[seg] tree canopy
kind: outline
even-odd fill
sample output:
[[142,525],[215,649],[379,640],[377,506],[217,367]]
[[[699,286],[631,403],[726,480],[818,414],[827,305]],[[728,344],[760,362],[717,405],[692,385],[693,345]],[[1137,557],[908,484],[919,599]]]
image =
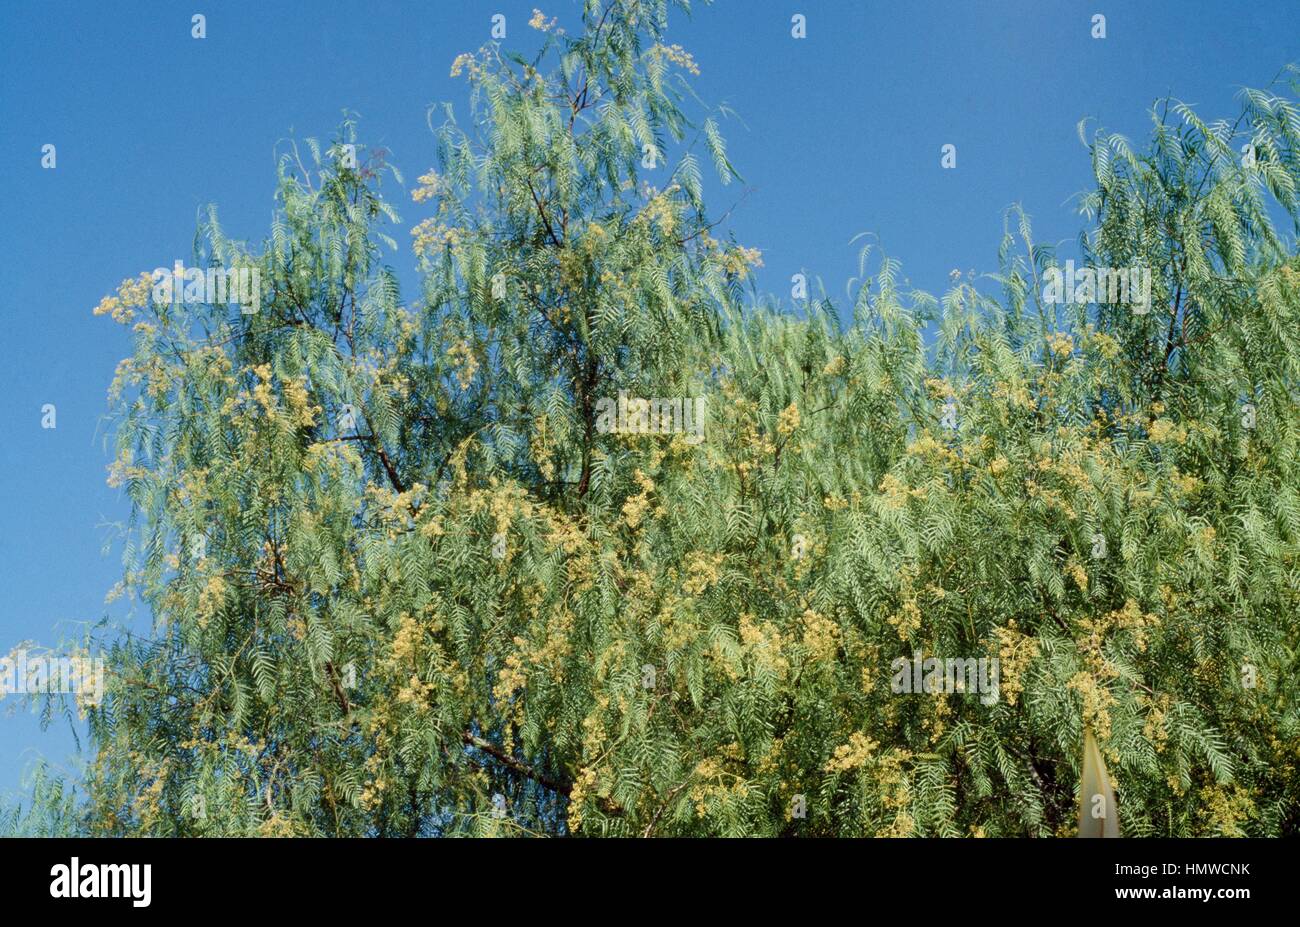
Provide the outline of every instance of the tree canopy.
[[[275,221],[257,249],[227,239],[213,210],[199,228],[194,266],[257,269],[259,306],[160,298],[150,274],[128,279],[98,310],[133,328],[134,348],[112,383],[115,457],[110,476],[133,504],[124,587],[149,606],[153,635],[110,638],[106,697],[85,707],[93,752],[74,812],[60,790],[53,805],[82,831],[108,835],[1074,835],[1086,735],[1096,737],[1126,835],[1273,835],[1300,831],[1300,740],[1295,653],[1300,640],[1300,257],[1300,112],[1296,79],[1244,94],[1238,119],[1208,122],[1172,99],[1155,106],[1147,145],[1080,128],[1097,183],[1082,199],[1078,266],[1148,271],[1150,301],[1048,297],[1065,266],[1015,209],[1007,215],[997,275],[929,295],[903,283],[898,262],[865,245],[847,304],[810,294],[783,307],[752,298],[757,251],[723,238],[703,199],[703,171],[736,180],[714,112],[688,90],[696,60],[667,39],[668,0],[587,0],[578,31],[535,15],[543,47],[529,59],[491,44],[452,63],[473,90],[469,114],[441,111],[434,166],[413,185],[409,235],[388,196],[403,177],[347,120],[332,143],[290,150],[279,162]],[[996,658],[996,697],[958,690],[899,694],[897,660]],[[422,289],[402,297],[394,267],[410,243]]]

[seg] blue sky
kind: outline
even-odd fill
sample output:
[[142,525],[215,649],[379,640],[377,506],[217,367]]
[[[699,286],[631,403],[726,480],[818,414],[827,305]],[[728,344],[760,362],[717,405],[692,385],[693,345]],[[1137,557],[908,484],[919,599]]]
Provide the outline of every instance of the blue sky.
[[[507,16],[507,47],[532,48],[537,37],[526,25],[534,5],[573,29],[579,0],[368,0],[364,3],[291,3],[284,0],[138,0],[128,3],[7,0],[0,9],[0,200],[6,207],[0,234],[0,314],[4,322],[0,415],[0,656],[27,639],[47,646],[106,616],[147,629],[147,615],[129,615],[127,603],[103,604],[122,569],[113,527],[129,515],[123,496],[106,485],[105,393],[118,360],[130,353],[125,331],[90,310],[124,278],[189,256],[198,210],[215,202],[228,236],[259,242],[269,233],[276,152],[286,138],[330,137],[346,108],[360,114],[360,141],[388,148],[409,182],[435,162],[426,108],[449,99],[464,113],[464,82],[447,76],[452,58],[487,42],[493,13]],[[926,0],[722,0],[707,8],[697,2],[692,20],[675,14],[670,39],[693,53],[703,72],[693,84],[704,101],[728,104],[741,118],[723,123],[730,155],[747,183],[707,187],[715,217],[741,201],[727,222],[741,243],[763,250],[760,289],[787,294],[790,274],[803,270],[838,297],[857,266],[853,235],[872,231],[914,284],[941,293],[951,269],[993,271],[1005,207],[1019,201],[1033,217],[1037,241],[1070,243],[1082,227],[1071,197],[1088,186],[1088,159],[1074,128],[1082,116],[1139,141],[1153,100],[1171,93],[1208,117],[1235,116],[1240,86],[1264,86],[1286,62],[1300,62],[1300,5],[1294,0],[1226,4],[1193,0],[1000,0],[996,3]],[[35,757],[70,765],[75,744],[65,722],[45,731],[10,699],[0,703],[0,793],[16,787]],[[390,183],[406,227],[426,214]],[[940,169],[941,145],[957,146],[957,169]],[[392,256],[406,283],[413,281],[409,251]],[[792,14],[807,16],[807,39],[790,37]],[[207,38],[192,39],[190,16],[207,15]],[[42,145],[56,145],[57,168],[41,169]],[[1089,35],[1094,13],[1106,15],[1106,39]],[[57,428],[41,428],[41,407],[57,407]]]

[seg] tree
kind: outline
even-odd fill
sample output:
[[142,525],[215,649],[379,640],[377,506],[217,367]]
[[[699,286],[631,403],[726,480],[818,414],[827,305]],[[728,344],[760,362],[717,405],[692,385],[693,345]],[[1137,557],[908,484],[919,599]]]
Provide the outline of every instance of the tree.
[[[1204,124],[1185,106],[1161,107],[1147,154],[1103,133],[1089,142],[1097,180],[1081,245],[1088,266],[1136,271],[1126,303],[1094,291],[1052,301],[1065,272],[1018,212],[1008,216],[997,299],[960,280],[940,299],[901,287],[897,262],[864,248],[848,320],[828,299],[807,299],[791,313],[751,303],[745,288],[759,253],[712,237],[696,152],[703,149],[723,183],[735,177],[714,117],[688,117],[691,55],[666,41],[667,0],[587,0],[576,36],[537,13],[543,48],[532,60],[488,46],[452,64],[473,86],[471,118],[437,130],[439,167],[421,176],[412,198],[430,214],[411,229],[424,289],[404,306],[392,267],[394,210],[380,190],[401,176],[377,151],[355,166],[356,125],[346,121],[335,144],[282,158],[272,234],[258,254],[225,238],[213,211],[200,230],[199,268],[255,268],[263,285],[258,310],[160,295],[146,273],[100,305],[137,334],[114,384],[117,459],[111,471],[134,505],[126,582],[153,610],[155,634],[112,641],[107,698],[88,710],[93,747],[82,826],[94,834],[445,834],[449,833],[1045,835],[1074,833],[1084,738],[1093,734],[1114,780],[1124,834],[1278,834],[1297,830],[1296,602],[1300,599],[1300,481],[1297,477],[1300,260],[1274,221],[1297,222],[1300,114],[1292,98],[1252,91],[1236,124]],[[989,674],[930,676],[930,659],[997,660]]]

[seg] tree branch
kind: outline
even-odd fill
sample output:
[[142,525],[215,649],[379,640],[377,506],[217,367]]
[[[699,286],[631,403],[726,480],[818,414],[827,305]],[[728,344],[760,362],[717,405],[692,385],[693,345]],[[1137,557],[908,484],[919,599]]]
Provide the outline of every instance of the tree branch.
[[463,742],[488,754],[511,770],[532,780],[552,791],[568,797],[572,790],[572,785],[552,778],[507,754],[486,740],[467,731],[462,736]]

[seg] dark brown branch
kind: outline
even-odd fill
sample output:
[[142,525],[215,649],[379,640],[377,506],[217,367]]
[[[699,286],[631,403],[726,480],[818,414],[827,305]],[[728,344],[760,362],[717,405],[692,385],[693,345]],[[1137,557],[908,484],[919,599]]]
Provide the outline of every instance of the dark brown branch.
[[562,249],[563,247],[553,228],[550,220],[543,205],[538,196],[533,186],[530,178],[525,178],[525,182],[541,218],[544,227],[554,245],[558,248]]
[[337,671],[332,662],[328,661],[325,664],[328,677],[340,707],[345,716],[350,715],[350,703],[342,686],[338,677]]
[[572,790],[572,785],[552,778],[507,754],[488,741],[467,731],[463,735],[464,743],[488,754],[511,770],[532,780],[552,791],[568,797]]

